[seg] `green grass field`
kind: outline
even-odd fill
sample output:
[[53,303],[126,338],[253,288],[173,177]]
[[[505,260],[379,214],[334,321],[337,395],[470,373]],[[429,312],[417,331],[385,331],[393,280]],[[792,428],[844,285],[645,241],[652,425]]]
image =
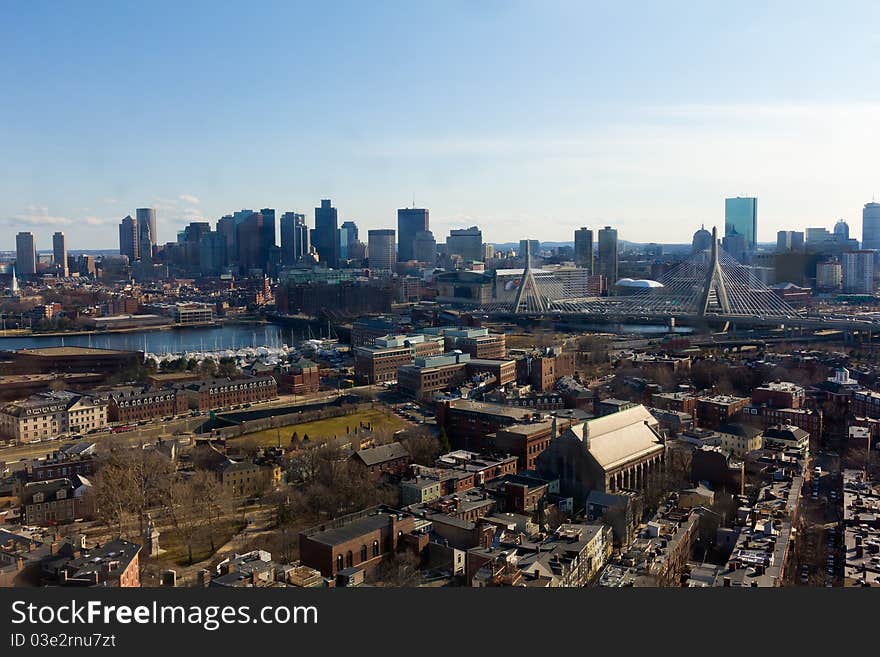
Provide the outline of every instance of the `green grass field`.
[[295,430],[301,441],[307,434],[311,443],[322,442],[335,436],[339,437],[347,435],[347,428],[353,431],[361,422],[371,424],[375,430],[391,429],[393,431],[404,428],[407,424],[401,419],[380,409],[373,408],[357,412],[349,415],[284,426],[279,428],[273,428],[245,434],[232,440],[240,440],[261,446],[276,446],[280,440],[282,446],[287,447]]

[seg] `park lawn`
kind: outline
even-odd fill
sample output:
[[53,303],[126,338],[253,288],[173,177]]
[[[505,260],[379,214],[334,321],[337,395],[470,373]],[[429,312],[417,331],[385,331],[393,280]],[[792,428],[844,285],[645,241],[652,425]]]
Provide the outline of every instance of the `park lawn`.
[[[162,531],[159,539],[161,551],[159,559],[173,562],[180,567],[189,565],[188,549],[185,543],[177,536],[177,532],[172,528],[167,528]],[[247,524],[239,519],[229,519],[220,526],[215,533],[214,543],[215,549],[219,549],[236,534],[244,529]],[[208,559],[214,555],[208,538],[199,537],[193,544],[193,563],[198,563]]]
[[405,421],[394,415],[377,408],[371,408],[347,415],[272,428],[245,434],[233,440],[245,440],[252,444],[265,447],[278,445],[280,435],[281,446],[285,447],[289,445],[293,432],[297,432],[300,442],[307,434],[312,444],[347,435],[347,428],[352,431],[361,423],[372,424],[374,430],[387,429],[394,431],[407,427]]

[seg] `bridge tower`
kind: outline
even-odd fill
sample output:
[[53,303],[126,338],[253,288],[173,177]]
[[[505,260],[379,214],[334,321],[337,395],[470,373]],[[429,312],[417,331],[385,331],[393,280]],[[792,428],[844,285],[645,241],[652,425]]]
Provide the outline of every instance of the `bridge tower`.
[[724,278],[719,260],[717,228],[713,226],[712,233],[712,244],[710,252],[710,262],[707,269],[705,281],[703,285],[697,310],[700,317],[704,317],[708,310],[711,299],[711,294],[714,289],[717,303],[725,314],[731,314],[731,309]]
[[525,239],[525,267],[516,294],[513,305],[513,314],[521,314],[530,312],[535,313],[543,313],[547,311],[547,304],[535,281],[531,266],[530,239]]

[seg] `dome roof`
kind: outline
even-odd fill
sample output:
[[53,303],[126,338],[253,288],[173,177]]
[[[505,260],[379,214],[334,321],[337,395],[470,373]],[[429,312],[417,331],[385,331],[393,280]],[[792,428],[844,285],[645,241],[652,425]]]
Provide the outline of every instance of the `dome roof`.
[[621,287],[636,288],[658,288],[665,287],[657,281],[646,279],[642,279],[622,278],[616,282],[616,285]]

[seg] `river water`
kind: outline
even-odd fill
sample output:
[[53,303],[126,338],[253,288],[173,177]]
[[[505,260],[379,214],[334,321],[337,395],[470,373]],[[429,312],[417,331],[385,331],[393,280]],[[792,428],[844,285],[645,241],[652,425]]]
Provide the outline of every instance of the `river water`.
[[[263,346],[278,347],[282,345],[295,346],[308,337],[321,337],[315,331],[310,335],[300,328],[270,324],[227,324],[213,327],[198,327],[118,333],[99,333],[87,335],[10,337],[0,336],[0,350],[8,350],[57,346],[78,346],[142,351],[158,355],[199,351],[211,351]],[[615,324],[601,325],[582,325],[582,329],[645,337],[666,333],[668,328],[661,325]],[[685,327],[676,327],[675,333],[689,333],[692,329]],[[322,331],[326,337],[326,327]]]
[[228,324],[223,326],[182,328],[162,330],[63,336],[0,337],[0,350],[62,346],[76,346],[144,351],[158,355],[206,350],[211,351],[260,346],[280,347],[283,343],[293,347],[309,336],[294,328],[269,324]]

